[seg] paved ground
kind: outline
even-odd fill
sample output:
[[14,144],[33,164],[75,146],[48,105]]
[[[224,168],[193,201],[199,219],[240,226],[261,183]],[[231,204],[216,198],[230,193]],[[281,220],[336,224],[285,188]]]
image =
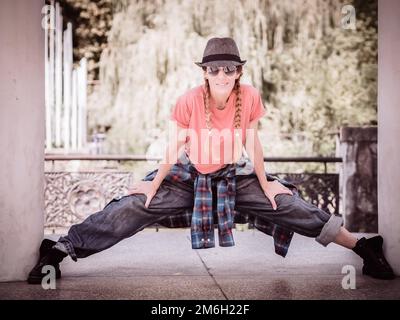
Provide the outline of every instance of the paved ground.
[[[56,290],[45,290],[39,285],[29,285],[24,282],[16,282],[0,283],[0,299],[230,299],[400,299],[400,276],[392,281],[377,280],[361,275],[361,259],[351,251],[333,244],[325,248],[311,238],[295,235],[286,259],[274,254],[272,238],[256,230],[234,231],[236,246],[227,248],[218,247],[205,250],[191,250],[190,237],[190,229],[162,229],[158,232],[153,229],[146,229],[138,234],[121,242],[110,249],[84,259],[74,262],[69,258],[61,263],[63,276],[57,283]],[[347,265],[354,265],[356,272],[356,289],[342,289],[342,268]],[[59,236],[47,236],[57,240]]]

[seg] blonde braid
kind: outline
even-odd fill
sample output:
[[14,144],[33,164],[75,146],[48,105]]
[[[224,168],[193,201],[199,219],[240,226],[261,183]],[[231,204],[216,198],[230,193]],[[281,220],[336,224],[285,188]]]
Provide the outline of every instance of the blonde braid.
[[209,83],[207,79],[205,79],[205,82],[206,92],[204,96],[203,95],[204,99],[205,113],[206,123],[209,130],[211,130],[212,126],[211,121],[210,102],[210,97],[211,93],[210,92],[210,88]]
[[240,80],[241,74],[240,77],[236,80],[234,90],[236,90],[235,116],[234,117],[234,129],[239,130],[239,132],[235,132],[234,135],[234,142],[233,159],[233,163],[235,163],[239,161],[242,155],[243,149],[243,145],[241,135],[242,137],[242,131],[240,130],[241,126],[242,104],[240,85]]
[[241,128],[241,124],[242,104],[241,96],[240,83],[240,77],[236,80],[235,84],[234,89],[236,92],[235,114],[234,119],[234,127],[235,129],[239,129]]

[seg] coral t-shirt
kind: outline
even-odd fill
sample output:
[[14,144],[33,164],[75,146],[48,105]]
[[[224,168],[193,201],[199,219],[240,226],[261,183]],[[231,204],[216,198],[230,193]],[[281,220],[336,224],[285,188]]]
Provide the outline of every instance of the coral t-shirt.
[[205,121],[205,110],[203,96],[205,92],[205,87],[203,84],[188,91],[183,95],[179,97],[171,114],[171,120],[175,121],[179,126],[187,129],[186,138],[185,150],[188,155],[190,160],[199,172],[205,174],[217,171],[228,164],[234,162],[234,144],[235,134],[240,134],[237,138],[238,143],[246,144],[246,131],[249,127],[250,123],[264,116],[266,112],[260,95],[257,89],[250,85],[240,84],[242,105],[241,122],[241,130],[234,130],[234,121],[236,94],[234,90],[230,94],[227,104],[223,110],[212,107],[210,108],[211,116],[212,130],[210,134]]

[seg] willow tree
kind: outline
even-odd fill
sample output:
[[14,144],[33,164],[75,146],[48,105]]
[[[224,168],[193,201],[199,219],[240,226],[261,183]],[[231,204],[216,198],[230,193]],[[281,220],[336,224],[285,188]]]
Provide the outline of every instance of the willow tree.
[[377,35],[376,24],[376,1],[364,1],[372,11],[364,10],[363,15],[357,16],[358,0],[356,4],[356,29],[343,29],[341,22],[343,1],[301,0],[222,0],[216,1],[200,0],[137,1],[119,0],[114,3],[112,27],[108,34],[108,46],[102,52],[100,60],[100,84],[90,97],[89,119],[92,130],[103,127],[108,129],[107,136],[110,152],[145,153],[150,145],[159,137],[163,135],[171,109],[179,95],[203,82],[201,71],[193,62],[201,60],[203,49],[208,39],[215,36],[231,36],[237,41],[242,57],[247,60],[244,71],[243,83],[249,83],[261,90],[268,113],[261,121],[260,131],[266,155],[273,156],[298,155],[333,155],[335,147],[335,136],[342,125],[368,125],[376,123]]

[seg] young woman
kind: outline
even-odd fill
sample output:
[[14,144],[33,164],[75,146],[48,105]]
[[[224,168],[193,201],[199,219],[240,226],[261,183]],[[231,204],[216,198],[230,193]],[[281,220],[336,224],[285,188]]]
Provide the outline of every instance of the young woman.
[[332,242],[353,250],[364,260],[363,273],[379,279],[393,279],[395,274],[383,255],[381,236],[357,239],[343,227],[343,219],[337,215],[331,215],[302,199],[293,184],[269,175],[265,171],[261,144],[257,134],[257,122],[265,113],[260,94],[253,86],[240,84],[240,79],[245,61],[241,60],[236,43],[230,38],[212,38],[208,42],[204,51],[202,62],[195,63],[203,69],[204,84],[190,90],[179,98],[170,117],[176,125],[175,134],[171,135],[164,159],[159,168],[151,172],[141,181],[135,184],[126,196],[114,199],[101,211],[90,215],[84,222],[72,226],[66,236],[62,237],[56,242],[46,239],[41,244],[38,262],[29,274],[28,283],[41,283],[43,265],[54,265],[57,279],[62,275],[58,264],[68,255],[75,261],[106,249],[155,223],[171,227],[191,227],[192,249],[210,248],[215,246],[214,233],[214,224],[218,225],[219,246],[233,246],[232,226],[235,222],[252,221],[259,230],[273,237],[276,253],[285,257],[294,232],[313,238],[325,247]]

